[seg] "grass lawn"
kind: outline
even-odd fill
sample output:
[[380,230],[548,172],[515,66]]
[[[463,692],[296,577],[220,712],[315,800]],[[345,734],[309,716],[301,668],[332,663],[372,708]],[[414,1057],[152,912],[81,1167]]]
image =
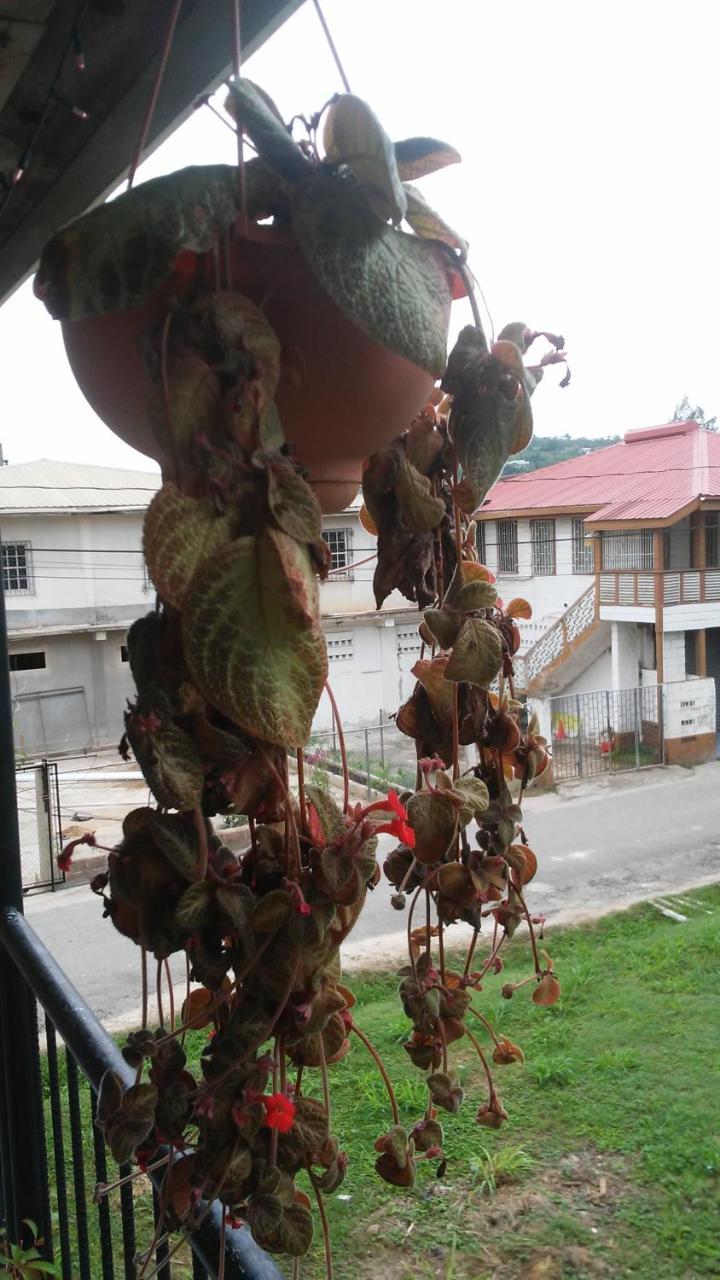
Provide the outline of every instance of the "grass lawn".
[[[552,932],[547,943],[563,987],[561,1002],[548,1010],[533,1006],[526,988],[508,1002],[498,996],[501,982],[525,970],[527,939],[517,936],[507,954],[508,972],[488,984],[477,1005],[526,1053],[526,1066],[497,1067],[497,1080],[510,1118],[499,1132],[479,1128],[472,1117],[482,1092],[478,1061],[462,1051],[464,1083],[468,1096],[459,1116],[443,1118],[448,1169],[441,1181],[423,1164],[412,1193],[387,1188],[375,1176],[373,1141],[390,1123],[385,1095],[373,1065],[359,1044],[332,1070],[333,1126],[351,1157],[345,1184],[327,1204],[334,1237],[336,1280],[410,1280],[444,1276],[445,1280],[541,1280],[596,1276],[678,1280],[720,1274],[720,1072],[717,1065],[720,1047],[720,886],[688,894],[700,907],[676,906],[688,923],[675,923],[646,905],[590,925]],[[401,1083],[397,1094],[403,1121],[414,1122],[427,1097],[424,1084],[399,1045],[408,1028],[391,977],[352,982],[360,1003],[356,1018]],[[301,1270],[308,1280],[324,1275],[318,1235],[311,1259]]]
[[[375,1176],[373,1140],[391,1124],[385,1092],[375,1068],[359,1041],[331,1073],[334,1130],[351,1159],[345,1183],[326,1203],[335,1243],[335,1280],[558,1280],[592,1277],[680,1280],[720,1275],[720,1073],[717,1066],[720,1046],[720,885],[686,894],[696,906],[676,905],[688,922],[672,922],[647,905],[609,917],[593,925],[552,931],[547,943],[564,990],[559,1004],[546,1010],[532,1005],[528,987],[506,1002],[498,995],[501,983],[527,973],[527,935],[518,935],[506,953],[507,968],[499,979],[490,979],[477,1003],[499,1030],[524,1048],[527,1064],[496,1068],[496,1078],[510,1118],[499,1133],[478,1127],[472,1118],[483,1095],[479,1063],[464,1050],[456,1053],[467,1096],[459,1117],[442,1114],[448,1163],[442,1180],[435,1177],[435,1164],[421,1164],[416,1187],[408,1193],[387,1186]],[[357,1022],[381,1051],[397,1086],[402,1121],[412,1125],[427,1102],[424,1081],[400,1047],[409,1027],[396,996],[397,978],[385,976],[350,980],[358,999]],[[152,1236],[152,1207],[147,1183],[136,1186],[139,1247]],[[325,1274],[319,1226],[312,1251],[301,1267],[303,1280],[319,1280]],[[82,1091],[87,1183],[93,1185],[92,1135],[86,1090]],[[93,1277],[99,1276],[96,1212],[89,1206]],[[118,1260],[120,1256],[117,1192],[112,1198],[112,1222]],[[199,1032],[187,1042],[192,1066],[206,1037]],[[173,1266],[174,1277],[190,1275],[186,1253]]]

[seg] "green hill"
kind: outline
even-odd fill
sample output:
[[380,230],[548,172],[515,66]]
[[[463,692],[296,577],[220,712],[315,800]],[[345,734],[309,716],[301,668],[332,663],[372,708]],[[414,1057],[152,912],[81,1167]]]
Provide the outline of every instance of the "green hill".
[[504,476],[523,473],[564,461],[594,450],[619,442],[620,436],[596,437],[573,437],[566,435],[556,437],[534,436],[527,448],[519,454],[512,457],[506,464],[502,472]]

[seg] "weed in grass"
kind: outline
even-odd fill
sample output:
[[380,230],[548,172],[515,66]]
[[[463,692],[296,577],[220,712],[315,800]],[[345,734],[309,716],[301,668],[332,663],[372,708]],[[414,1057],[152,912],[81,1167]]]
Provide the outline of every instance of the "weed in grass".
[[557,1057],[535,1058],[530,1068],[530,1076],[536,1084],[543,1088],[550,1086],[564,1087],[572,1082],[575,1073],[570,1060]]
[[477,1158],[470,1162],[471,1179],[470,1184],[472,1191],[493,1198],[500,1186],[516,1181],[533,1168],[535,1160],[524,1148],[509,1143],[495,1151],[481,1143]]

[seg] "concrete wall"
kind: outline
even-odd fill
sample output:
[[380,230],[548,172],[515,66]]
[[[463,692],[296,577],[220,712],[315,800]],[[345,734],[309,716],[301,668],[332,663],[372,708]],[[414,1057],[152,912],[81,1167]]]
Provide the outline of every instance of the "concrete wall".
[[684,681],[686,677],[685,635],[683,631],[664,632],[663,639],[663,679],[665,683],[677,681]]
[[518,519],[518,574],[498,574],[497,521],[484,521],[487,566],[497,575],[498,595],[507,603],[515,596],[526,598],[533,608],[533,618],[528,622],[519,622],[523,642],[521,652],[530,647],[567,608],[594,583],[594,575],[579,575],[572,572],[572,524],[570,518],[556,518],[555,574],[534,576],[532,572],[532,556],[530,519]]
[[594,661],[574,680],[562,688],[562,696],[591,692],[612,688],[612,662],[611,649],[609,648]]
[[667,763],[692,764],[716,758],[716,688],[714,679],[692,679],[673,684],[665,684],[663,692],[665,751]]
[[[377,724],[380,717],[387,720],[410,694],[415,682],[410,670],[420,655],[420,640],[417,631],[418,615],[411,611],[404,611],[399,615],[372,614],[346,621],[342,618],[323,620],[329,660],[329,681],[343,722],[349,726]],[[322,697],[313,726],[319,731],[331,728],[332,714],[329,699]]]
[[52,754],[67,751],[81,751],[119,741],[123,731],[123,712],[127,698],[132,696],[133,684],[128,664],[122,661],[121,648],[125,638],[124,630],[104,633],[103,639],[96,639],[96,633],[37,637],[30,641],[9,638],[10,654],[44,653],[46,665],[43,669],[10,672],[14,730],[16,750],[23,755]]

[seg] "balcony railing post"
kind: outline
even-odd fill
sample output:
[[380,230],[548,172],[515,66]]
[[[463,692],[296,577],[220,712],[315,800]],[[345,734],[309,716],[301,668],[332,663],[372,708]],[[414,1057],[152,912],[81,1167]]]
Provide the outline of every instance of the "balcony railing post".
[[[11,1239],[27,1245],[32,1243],[28,1227],[21,1222],[26,1217],[34,1220],[44,1241],[41,1250],[46,1258],[52,1258],[51,1224],[36,1002],[33,992],[19,976],[7,951],[0,945],[0,1033],[3,1063],[2,1108],[0,1112],[3,1198],[6,1226]],[[0,581],[0,909],[11,907],[21,911],[23,906],[10,681],[4,592]]]

